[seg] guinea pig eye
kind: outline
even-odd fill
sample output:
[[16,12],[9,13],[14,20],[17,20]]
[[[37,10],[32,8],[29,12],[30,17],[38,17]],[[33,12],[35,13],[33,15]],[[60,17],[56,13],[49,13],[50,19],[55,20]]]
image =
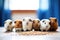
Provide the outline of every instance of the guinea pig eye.
[[48,23],[51,24],[51,22]]
[[11,21],[10,23],[12,23]]
[[41,21],[44,22],[46,21]]
[[12,24],[12,22],[9,23]]
[[13,22],[16,23],[16,22],[17,21]]

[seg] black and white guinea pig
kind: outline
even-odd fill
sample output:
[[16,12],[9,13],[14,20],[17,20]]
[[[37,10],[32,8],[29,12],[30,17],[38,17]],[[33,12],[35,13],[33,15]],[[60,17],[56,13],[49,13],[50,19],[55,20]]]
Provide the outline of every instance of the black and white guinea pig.
[[7,32],[12,32],[13,28],[13,24],[12,20],[8,19],[9,20],[6,20],[4,24],[5,30]]
[[32,20],[29,18],[24,18],[23,21],[23,31],[31,31],[32,29]]
[[42,31],[48,31],[50,27],[50,20],[46,19],[42,19],[40,22],[40,26],[41,24],[40,29]]
[[33,27],[31,27],[35,30],[33,31],[40,31],[40,20],[38,19],[34,19],[33,22]]

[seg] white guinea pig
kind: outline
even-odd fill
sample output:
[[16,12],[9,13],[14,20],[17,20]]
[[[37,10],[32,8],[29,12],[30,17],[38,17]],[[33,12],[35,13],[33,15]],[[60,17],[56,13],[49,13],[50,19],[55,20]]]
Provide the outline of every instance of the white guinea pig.
[[42,19],[40,22],[41,25],[40,28],[41,31],[48,31],[48,30],[50,27],[50,21],[47,19]]
[[28,31],[26,30],[31,31],[32,29],[32,20],[29,18],[24,18],[23,21],[22,25],[23,23],[23,31]]
[[5,30],[6,32],[9,31],[11,32],[13,28],[13,25],[12,20],[8,19],[9,20],[6,20],[4,24]]

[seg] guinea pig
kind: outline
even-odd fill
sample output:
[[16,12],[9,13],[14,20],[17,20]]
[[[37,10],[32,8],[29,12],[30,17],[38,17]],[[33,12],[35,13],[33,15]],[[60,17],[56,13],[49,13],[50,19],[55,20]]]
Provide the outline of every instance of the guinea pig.
[[33,31],[40,31],[40,20],[38,19],[34,19],[33,22],[33,26],[31,27],[35,30]]
[[14,27],[16,32],[22,31],[22,21],[21,20],[17,20],[13,23],[15,23],[15,26]]
[[31,31],[32,29],[32,20],[29,18],[24,18],[23,21],[23,31]]
[[32,20],[30,18],[29,21],[27,23],[27,31],[31,31],[32,29]]
[[58,23],[56,18],[49,17],[51,18],[48,20],[50,20],[50,24],[51,26],[49,30],[50,31],[56,31],[58,27]]
[[48,31],[50,27],[50,20],[46,19],[42,19],[40,22],[40,26],[41,24],[40,29],[42,31]]
[[7,32],[12,32],[13,29],[12,20],[8,19],[9,20],[6,20],[4,24],[5,30]]

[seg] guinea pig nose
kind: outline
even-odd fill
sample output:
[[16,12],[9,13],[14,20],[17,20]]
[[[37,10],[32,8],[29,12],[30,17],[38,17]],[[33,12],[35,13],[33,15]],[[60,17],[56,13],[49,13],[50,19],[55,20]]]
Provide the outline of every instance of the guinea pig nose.
[[28,21],[26,24],[28,25]]
[[19,26],[18,24],[17,26]]
[[47,25],[46,28],[48,27]]
[[46,23],[45,22],[45,24],[46,24]]
[[54,24],[54,22],[51,23]]

